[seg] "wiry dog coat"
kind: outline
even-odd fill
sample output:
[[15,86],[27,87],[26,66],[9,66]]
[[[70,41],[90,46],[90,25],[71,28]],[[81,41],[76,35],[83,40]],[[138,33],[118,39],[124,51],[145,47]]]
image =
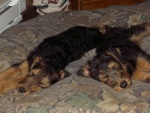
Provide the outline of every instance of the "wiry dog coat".
[[150,35],[150,24],[141,24],[143,25],[138,25],[130,27],[131,28],[115,27],[106,27],[105,30],[106,30],[103,36],[105,40],[103,44],[98,46],[97,49],[97,55],[84,66],[79,70],[79,75],[87,77],[90,77],[105,83],[113,88],[117,90],[121,90],[126,88],[130,86],[132,82],[131,79],[138,80],[146,82],[150,82],[150,56],[143,51],[139,46],[139,44],[140,40],[149,35]]
[[[68,76],[70,74],[63,69],[71,62],[78,59],[86,52],[94,48],[100,44],[103,40],[101,39],[102,35],[97,29],[84,27],[76,26],[78,27],[74,27],[55,36],[50,37],[46,39],[35,48],[30,54],[25,61],[21,62],[23,63],[16,64],[12,66],[0,74],[0,81],[3,81],[3,83],[0,83],[1,87],[0,88],[0,93],[6,92],[9,90],[17,87],[18,91],[21,93],[27,94],[50,86],[52,84]],[[19,86],[18,84],[19,81]]]

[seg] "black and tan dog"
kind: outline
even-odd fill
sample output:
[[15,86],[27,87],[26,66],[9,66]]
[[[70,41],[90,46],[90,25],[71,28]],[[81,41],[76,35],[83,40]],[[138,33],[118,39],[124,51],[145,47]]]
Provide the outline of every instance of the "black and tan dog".
[[113,27],[115,28],[107,27],[106,25],[105,30],[104,37],[106,41],[103,45],[99,45],[96,56],[91,60],[90,60],[79,70],[78,74],[82,76],[89,77],[93,78],[99,81],[103,82],[113,88],[120,91],[121,90],[131,86],[132,82],[132,78],[134,80],[138,80],[146,82],[150,82],[150,56],[143,51],[139,46],[139,44],[140,40],[149,35],[150,35],[150,24],[146,23],[147,24],[138,25],[127,28]]
[[52,37],[50,37],[46,39],[36,47],[34,51],[32,51],[25,61],[22,62],[14,65],[7,69],[1,73],[0,74],[0,93],[4,93],[12,89],[17,88],[20,93],[27,94],[37,91],[43,88],[47,88],[48,87],[54,83],[70,75],[69,74],[68,72],[64,70],[65,66],[69,63],[80,58],[84,53],[94,48],[99,45],[102,41],[101,36],[102,38],[102,34],[98,30],[93,28],[89,28],[78,26],[76,27],[70,28],[70,29],[62,33]]

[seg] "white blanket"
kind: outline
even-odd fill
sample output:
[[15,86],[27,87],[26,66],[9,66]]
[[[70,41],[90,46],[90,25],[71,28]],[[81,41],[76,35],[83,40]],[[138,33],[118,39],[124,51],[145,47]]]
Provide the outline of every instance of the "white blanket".
[[1,72],[8,68],[9,66],[10,68],[10,65],[7,61],[3,60],[0,60],[0,72]]
[[33,0],[33,5],[37,7],[37,12],[42,15],[49,13],[55,12],[58,11],[63,11],[68,10],[69,2],[69,0]]

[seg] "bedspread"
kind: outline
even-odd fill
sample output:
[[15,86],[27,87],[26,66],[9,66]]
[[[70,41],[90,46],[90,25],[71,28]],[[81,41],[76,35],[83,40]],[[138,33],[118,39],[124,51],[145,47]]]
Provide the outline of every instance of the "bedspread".
[[[82,58],[69,64],[66,68],[72,75],[46,89],[24,96],[20,94],[15,90],[9,92],[0,96],[0,113],[150,113],[150,84],[138,81],[134,81],[131,87],[123,91],[118,92],[114,90],[105,84],[92,79],[78,76],[76,72],[87,60],[95,55],[95,50],[91,50],[85,54]],[[27,21],[19,24],[10,28],[1,34],[0,35],[0,63],[1,71],[6,68],[15,63],[17,63],[25,59],[32,49],[40,43],[44,38],[55,35],[71,27],[79,25],[82,26],[97,26],[102,27],[103,25],[118,26],[127,26],[139,24],[150,20],[150,0],[136,5],[130,6],[113,6],[103,9],[99,9],[87,11],[71,11],[57,12],[38,17],[32,20]],[[150,54],[150,36],[146,36],[144,40],[141,41],[140,45],[143,50]]]

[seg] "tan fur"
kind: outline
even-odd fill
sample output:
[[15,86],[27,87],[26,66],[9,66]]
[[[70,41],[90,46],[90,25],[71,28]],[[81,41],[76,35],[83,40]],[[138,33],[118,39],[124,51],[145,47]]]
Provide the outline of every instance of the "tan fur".
[[48,76],[47,76],[43,78],[41,82],[40,87],[45,88],[49,87],[50,86],[50,82]]
[[136,69],[133,74],[132,79],[137,80],[148,82],[150,82],[150,62],[149,62],[145,59],[142,57],[138,57],[137,60],[136,65],[137,63],[136,68]]
[[27,95],[33,92],[34,92],[38,91],[42,89],[43,88],[39,86],[34,82],[32,82],[32,80],[29,82],[33,84],[31,86],[27,85],[29,86],[25,86],[24,84],[19,83],[17,87],[17,89],[21,87],[21,86],[24,87],[24,89],[27,91],[21,94],[26,95]]
[[[62,79],[65,77],[65,72],[63,71],[58,72],[60,73],[54,73],[49,79],[48,75],[44,76],[41,75],[43,70],[41,69],[32,68],[38,63],[40,63],[40,64],[44,70],[47,67],[40,57],[36,57],[36,55],[32,64],[29,70],[29,65],[27,61],[28,60],[26,60],[19,64],[15,66],[13,66],[7,69],[0,73],[0,94],[4,93],[16,88],[18,89],[21,87],[23,87],[25,91],[25,93],[22,91],[24,95],[37,91],[43,88],[46,88],[50,86],[53,80]],[[120,61],[120,60],[113,52],[109,51],[106,53],[110,55],[118,61],[123,69],[124,70],[118,69],[118,70],[116,69],[119,68],[119,64],[118,64],[114,62],[111,62],[107,65],[110,72],[106,72],[107,70],[103,70],[104,72],[105,73],[110,73],[110,75],[118,75],[119,76],[117,80],[116,81],[118,82],[116,82],[112,80],[116,77],[114,76],[110,76],[109,79],[107,78],[105,74],[103,74],[99,75],[99,80],[114,88],[114,89],[119,91],[123,89],[120,86],[121,82],[125,81],[123,80],[127,81],[128,85],[127,87],[130,87],[131,83],[131,79],[128,74],[127,70],[127,66]],[[141,56],[141,57],[138,56],[136,64],[136,69],[133,74],[132,79],[137,80],[148,82],[150,82],[150,62],[148,62],[145,58]],[[129,40],[138,44],[139,44],[142,39],[147,36],[150,35],[150,24],[147,24],[144,31],[141,32],[137,34],[134,34]],[[83,75],[86,77],[91,77],[90,68],[88,65],[85,65],[82,69]],[[105,33],[105,30],[103,26],[100,30],[103,33],[101,34]],[[119,49],[115,49],[118,51],[119,55],[120,53]],[[114,68],[114,72],[111,72],[111,68],[113,70]],[[120,77],[120,75],[123,75],[123,77]],[[119,71],[117,73],[116,70]],[[103,72],[99,72],[102,73],[103,73]],[[30,69],[30,73],[29,71]]]
[[122,80],[120,80],[116,86],[113,88],[117,91],[121,91],[124,90],[124,89],[120,87],[120,83],[124,80],[128,83],[127,87],[126,88],[130,87],[132,83],[130,79],[130,78],[127,77]]
[[60,78],[61,79],[63,79],[65,76],[65,72],[63,70],[59,72]]
[[65,77],[65,72],[63,70],[58,73],[55,73],[49,77],[50,76],[43,74],[45,75],[42,75],[43,71],[42,73],[43,70],[39,68],[37,68],[33,69],[35,68],[31,69],[30,71],[24,79],[20,82],[19,83],[17,87],[17,88],[19,91],[21,87],[22,87],[24,91],[21,93],[24,95],[29,94],[29,93],[37,91],[43,89],[41,88],[46,88],[50,86],[52,84],[53,80],[62,79]]
[[[48,76],[47,78],[43,77],[42,72],[43,74],[43,70],[42,68],[47,68],[45,67],[47,66],[43,63],[41,58],[39,57],[34,57],[34,60],[30,68],[29,70],[28,68],[28,73],[26,73],[26,75],[22,81],[19,81],[18,85],[17,86],[18,91],[20,87],[23,87],[25,91],[25,94],[23,91],[23,95],[29,94],[29,93],[37,91],[43,88],[40,88],[42,87],[44,88],[50,86],[50,82],[48,80]],[[39,64],[43,67],[41,68],[32,68],[38,63],[41,63]],[[23,67],[26,68],[27,70],[27,67]]]
[[83,75],[86,77],[90,77],[90,74],[89,67],[90,66],[86,65],[82,68]]
[[110,69],[114,69],[112,68],[118,69],[120,67],[118,63],[114,62],[109,62],[108,67]]
[[26,91],[21,94],[26,95],[28,94],[39,90],[42,89],[40,86],[38,77],[36,80],[35,77],[30,77],[28,74],[23,80],[18,83],[17,87],[18,91],[20,87],[23,87],[25,90]]
[[34,57],[34,60],[30,68],[32,69],[35,64],[41,61],[41,58],[39,57]]
[[0,82],[0,94],[6,93],[7,92],[11,90],[16,88],[19,82],[23,80],[26,75],[19,75],[19,76],[11,78],[12,79],[8,79]]
[[103,25],[104,26],[99,26],[99,31],[103,34],[105,34],[106,30],[105,26]]
[[107,54],[110,55],[118,61],[121,65],[124,71],[127,72],[127,68],[126,65],[121,62],[120,61],[117,57],[118,56],[114,56],[116,55],[108,51]]
[[0,81],[2,81],[6,79],[11,79],[13,77],[19,76],[21,74],[27,74],[29,69],[27,61],[23,61],[23,62],[18,65],[19,66],[14,67],[10,67],[2,72],[0,74]]
[[1,73],[0,74],[0,94],[4,93],[10,90],[15,89],[20,81],[22,81],[28,72],[29,68],[28,63],[27,61],[23,61],[22,63],[18,64],[18,66],[11,67],[7,69]]

